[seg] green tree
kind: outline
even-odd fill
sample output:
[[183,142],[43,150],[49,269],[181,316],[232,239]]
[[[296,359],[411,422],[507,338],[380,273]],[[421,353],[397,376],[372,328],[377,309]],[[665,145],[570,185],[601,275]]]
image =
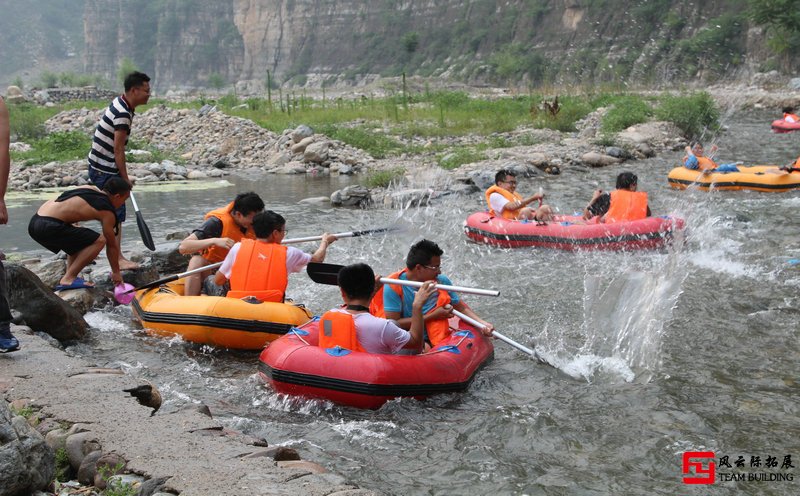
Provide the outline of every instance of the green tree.
[[218,73],[211,73],[208,78],[208,84],[211,88],[219,90],[225,86],[226,82],[224,77]]
[[414,53],[417,49],[419,45],[419,34],[415,32],[411,32],[404,35],[401,40],[403,46],[405,50],[408,54]]
[[749,0],[749,7],[748,16],[757,24],[766,26],[769,36],[769,45],[777,54],[784,55],[790,58],[800,52],[800,0]]

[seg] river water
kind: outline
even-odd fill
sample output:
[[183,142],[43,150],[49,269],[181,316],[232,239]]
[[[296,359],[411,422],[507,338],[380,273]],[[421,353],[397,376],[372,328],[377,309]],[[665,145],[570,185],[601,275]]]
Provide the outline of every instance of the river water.
[[[333,245],[326,261],[333,263],[368,262],[384,275],[400,267],[410,244],[424,236],[444,248],[443,270],[457,285],[501,289],[500,298],[468,296],[465,301],[506,335],[543,353],[557,368],[541,364],[497,341],[494,361],[481,371],[467,393],[436,397],[424,402],[405,400],[391,402],[378,411],[364,411],[276,395],[256,375],[257,354],[225,351],[147,336],[132,323],[130,310],[124,306],[86,316],[94,330],[86,341],[67,350],[104,366],[118,366],[159,386],[168,412],[201,401],[227,426],[292,448],[363,487],[398,495],[421,494],[798,494],[798,482],[725,482],[719,474],[714,486],[687,486],[682,483],[681,458],[684,451],[714,451],[719,472],[797,474],[797,468],[781,468],[787,454],[795,467],[800,463],[798,304],[800,269],[792,260],[800,257],[800,194],[784,193],[672,191],[665,178],[682,154],[674,151],[653,159],[596,170],[565,169],[561,176],[520,179],[522,193],[544,189],[549,203],[565,214],[581,209],[596,188],[611,189],[619,171],[635,171],[656,215],[674,214],[687,219],[687,233],[669,249],[652,252],[612,253],[571,253],[534,249],[505,250],[468,243],[460,225],[469,213],[482,208],[482,194],[444,199],[431,207],[371,211],[311,207],[298,204],[297,199],[327,194],[347,184],[347,178],[235,177],[209,188],[169,191],[137,187],[137,199],[155,236],[199,225],[202,213],[227,201],[238,191],[254,189],[287,218],[291,237],[399,224],[406,230],[392,236],[343,240]],[[729,130],[719,138],[720,162],[785,163],[800,154],[800,134],[776,135],[769,133],[770,114],[725,116]],[[338,303],[335,287],[315,285],[300,274],[291,276],[288,295],[319,313]],[[11,228],[3,230],[5,249],[35,250],[23,227],[40,199],[16,196]],[[750,468],[751,457],[776,457],[779,466]],[[135,222],[126,223],[126,246],[139,246]],[[743,455],[748,465],[739,469],[733,460]],[[733,468],[720,465],[727,455]]]

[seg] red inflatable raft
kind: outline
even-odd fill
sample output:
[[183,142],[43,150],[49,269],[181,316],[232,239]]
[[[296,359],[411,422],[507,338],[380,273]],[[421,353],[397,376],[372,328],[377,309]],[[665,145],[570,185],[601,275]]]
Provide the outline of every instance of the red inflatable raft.
[[492,216],[486,212],[479,212],[469,216],[464,225],[466,235],[473,241],[507,248],[526,247],[532,246],[568,250],[627,250],[657,248],[663,246],[672,239],[674,232],[684,227],[684,220],[673,217],[650,217],[640,220],[605,224],[597,222],[597,218],[587,221],[577,216],[558,216],[546,225],[539,225],[533,222],[525,223]]
[[435,394],[461,392],[467,389],[478,371],[493,358],[493,346],[490,339],[455,318],[450,321],[453,335],[428,353],[417,355],[394,355],[353,352],[339,348],[325,349],[318,347],[318,317],[270,343],[262,352],[259,359],[259,374],[276,392],[326,400],[343,405],[369,409],[378,409],[387,401],[401,397],[425,398]]
[[774,121],[773,121],[771,125],[773,132],[780,133],[786,133],[794,131],[800,130],[800,122],[789,122],[783,119],[779,119]]

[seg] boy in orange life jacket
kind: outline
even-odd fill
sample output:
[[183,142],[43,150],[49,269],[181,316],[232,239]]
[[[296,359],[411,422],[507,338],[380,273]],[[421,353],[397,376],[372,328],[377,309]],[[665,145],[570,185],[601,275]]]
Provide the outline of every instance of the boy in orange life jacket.
[[[455,292],[437,291],[436,298],[428,298],[423,308],[427,339],[434,347],[450,335],[448,320],[452,315],[453,307],[487,326],[483,334],[492,335],[493,325],[483,320],[468,307]],[[451,281],[441,273],[441,256],[444,252],[434,242],[423,239],[412,246],[407,256],[405,269],[388,276],[389,278],[422,282],[434,280],[438,283],[452,285]],[[373,299],[372,314],[396,321],[398,326],[407,329],[411,326],[412,304],[416,296],[417,288],[405,286],[384,285]]]
[[[231,247],[243,238],[255,239],[252,228],[253,217],[264,210],[264,202],[254,191],[237,195],[234,201],[224,207],[210,211],[206,214],[204,223],[180,243],[178,251],[182,254],[193,254],[186,270],[192,270],[223,261]],[[212,274],[210,270],[185,277],[184,296],[200,296],[203,280]]]
[[373,270],[367,264],[357,263],[342,268],[338,275],[338,283],[345,306],[331,310],[323,315],[320,321],[320,347],[327,348],[339,346],[350,350],[384,354],[398,354],[404,347],[418,351],[422,348],[424,327],[423,316],[423,307],[427,299],[436,292],[433,281],[426,282],[417,292],[413,301],[410,331],[400,328],[393,321],[377,317],[369,313],[369,304],[376,290],[377,283]]
[[595,216],[601,216],[600,222],[617,222],[627,220],[636,220],[651,216],[651,212],[647,202],[647,195],[643,192],[636,192],[638,185],[638,179],[636,175],[630,172],[624,172],[618,175],[616,182],[616,191],[610,193],[604,193],[600,190],[596,190],[590,202],[584,210],[583,218],[587,220]]
[[324,233],[319,247],[313,255],[307,254],[296,248],[280,244],[287,233],[285,218],[270,210],[256,214],[253,218],[252,226],[256,239],[244,239],[231,248],[215,276],[215,283],[222,286],[230,279],[230,289],[226,296],[234,298],[254,297],[261,301],[283,302],[288,281],[288,273],[299,272],[310,262],[323,262],[329,245],[337,239],[335,235]]
[[[719,167],[710,157],[704,156],[704,148],[701,142],[695,142],[692,147],[687,146],[685,149],[687,155],[683,157],[683,164],[687,169],[696,170],[701,170],[706,174]],[[710,152],[711,157],[719,149],[716,145],[712,145]]]
[[495,185],[489,188],[485,193],[486,200],[491,215],[502,217],[511,220],[534,220],[545,222],[552,220],[553,213],[551,207],[547,205],[540,205],[538,209],[527,206],[534,201],[540,201],[544,198],[542,194],[537,194],[524,199],[516,190],[517,183],[516,174],[510,170],[502,169],[495,175]]

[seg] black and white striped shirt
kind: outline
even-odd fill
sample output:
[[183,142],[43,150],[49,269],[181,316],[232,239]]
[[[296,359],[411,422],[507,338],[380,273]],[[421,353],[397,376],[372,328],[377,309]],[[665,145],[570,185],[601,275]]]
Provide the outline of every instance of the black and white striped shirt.
[[105,111],[96,128],[93,138],[92,146],[88,158],[90,168],[109,174],[119,174],[114,155],[114,134],[116,130],[124,130],[129,136],[134,112],[122,95],[115,98]]

